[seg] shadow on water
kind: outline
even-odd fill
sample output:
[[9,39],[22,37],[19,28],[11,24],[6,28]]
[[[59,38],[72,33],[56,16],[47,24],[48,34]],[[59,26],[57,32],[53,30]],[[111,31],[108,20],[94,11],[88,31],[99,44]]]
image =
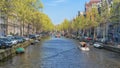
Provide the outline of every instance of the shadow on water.
[[13,58],[15,55],[16,54],[13,54],[8,57],[0,61],[0,66],[6,64],[7,63],[11,63]]

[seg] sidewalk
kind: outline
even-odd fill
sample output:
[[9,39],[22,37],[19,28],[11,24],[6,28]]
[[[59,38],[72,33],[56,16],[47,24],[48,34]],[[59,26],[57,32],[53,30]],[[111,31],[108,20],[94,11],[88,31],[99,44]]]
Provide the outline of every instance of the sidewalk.
[[109,50],[115,52],[120,53],[120,45],[109,45],[111,44],[107,45],[105,45],[105,43],[103,48],[107,50]]
[[[103,49],[115,52],[120,53],[120,45],[107,44],[103,44]],[[80,41],[76,40],[78,39],[74,39],[78,42],[79,42],[79,43],[81,46]]]

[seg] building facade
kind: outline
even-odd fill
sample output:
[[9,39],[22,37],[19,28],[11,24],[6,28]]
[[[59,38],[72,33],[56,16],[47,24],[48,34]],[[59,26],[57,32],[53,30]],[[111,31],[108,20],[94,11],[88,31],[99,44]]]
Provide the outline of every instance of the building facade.
[[4,36],[6,32],[4,31],[6,31],[5,18],[1,13],[0,11],[0,36]]
[[[102,38],[104,38],[108,40],[108,41],[112,41],[111,40],[115,42],[119,42],[120,40],[120,26],[119,22],[107,22],[99,24],[97,28],[96,27],[97,37]],[[108,13],[110,13],[111,8],[113,4],[113,0],[90,0],[90,2],[86,3],[85,6],[85,12],[87,12],[91,11],[92,8],[97,8],[99,13],[100,15],[101,13],[101,8],[103,8],[102,5],[105,5],[108,9]]]
[[87,12],[92,10],[92,8],[99,8],[100,4],[101,4],[101,0],[90,0],[90,2],[86,3],[85,6],[85,12]]
[[[93,8],[97,9],[98,13],[100,13],[101,0],[90,0],[89,2],[85,4],[85,11],[86,15],[87,13],[92,11]],[[92,28],[86,30],[87,35],[86,33],[86,35],[92,37],[94,37],[94,33],[95,31],[97,35],[98,32],[96,32],[100,30],[98,30],[99,28],[96,29],[92,27]]]
[[[24,23],[26,24],[24,24],[24,28],[23,30],[23,25],[19,24],[21,23],[15,19],[16,20],[12,19],[8,19],[8,24],[7,21],[5,18],[6,17],[2,15],[0,11],[0,38],[1,36],[12,35],[21,35],[22,32],[22,35],[33,34],[33,29],[31,24]],[[21,26],[21,31],[20,29]],[[24,33],[23,31],[24,29]]]

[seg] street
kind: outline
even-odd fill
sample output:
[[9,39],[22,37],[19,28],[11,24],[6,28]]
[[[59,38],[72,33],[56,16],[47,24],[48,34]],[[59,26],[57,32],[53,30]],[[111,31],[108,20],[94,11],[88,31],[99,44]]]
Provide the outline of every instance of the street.
[[0,68],[120,68],[120,55],[117,53],[116,53],[102,49],[97,49],[92,47],[92,45],[90,45],[90,51],[82,51],[78,48],[79,44],[75,41],[70,39],[62,38],[56,38],[52,37],[50,38],[45,40],[41,43],[34,45],[30,45],[30,46],[26,48],[26,50],[25,54],[18,55],[11,58],[6,61],[2,62],[0,62]]

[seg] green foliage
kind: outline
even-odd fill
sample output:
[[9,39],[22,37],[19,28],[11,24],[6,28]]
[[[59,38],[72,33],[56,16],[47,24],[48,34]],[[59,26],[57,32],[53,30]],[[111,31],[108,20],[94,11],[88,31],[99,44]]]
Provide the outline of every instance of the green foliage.
[[[84,30],[82,31],[87,30],[91,30],[91,27],[93,29],[94,27],[94,39],[96,36],[96,30],[95,30],[97,26],[99,26],[101,24],[112,23],[110,22],[116,23],[120,23],[120,0],[113,0],[113,4],[112,5],[108,4],[106,0],[102,0],[101,6],[100,9],[100,13],[98,13],[98,8],[89,8],[92,10],[87,11],[85,16],[83,15],[78,16],[73,19],[72,21],[67,24],[65,20],[64,21],[62,24],[58,25],[57,26],[58,30],[67,30],[71,29],[73,31]],[[103,27],[105,28],[104,25]]]
[[63,24],[57,25],[56,29],[57,27],[57,30],[63,30],[67,31],[69,28],[70,24],[68,20],[67,19],[63,19],[65,20],[61,23]]
[[21,25],[19,26],[24,26],[26,24],[32,24],[32,25],[36,31],[44,30],[47,31],[51,30],[55,27],[54,26],[51,21],[49,17],[41,11],[44,7],[41,1],[42,0],[1,0],[0,4],[0,8],[2,12],[2,16],[3,15],[8,18],[11,19],[15,19],[19,22],[21,22]]
[[[91,11],[87,12],[86,11],[86,16],[84,16],[84,14],[76,17],[76,19],[75,17],[71,23],[69,23],[69,25],[65,23],[67,21],[63,20],[65,21],[61,24],[60,23],[61,27],[59,25],[60,29],[62,27],[63,30],[68,29],[77,30],[82,29],[87,29],[95,27],[97,27],[100,21],[100,14],[99,16],[98,12],[96,8],[93,8]],[[65,25],[65,26],[64,27],[64,25]],[[68,28],[68,27],[69,27],[70,28]]]
[[111,16],[110,21],[113,22],[120,22],[120,0],[114,0],[111,8]]

